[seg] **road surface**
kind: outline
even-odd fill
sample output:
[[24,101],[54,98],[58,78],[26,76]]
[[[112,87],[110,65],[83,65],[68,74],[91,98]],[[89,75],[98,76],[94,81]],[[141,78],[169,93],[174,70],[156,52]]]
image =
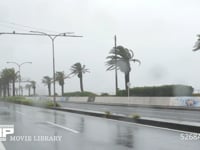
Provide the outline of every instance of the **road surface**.
[[104,112],[109,111],[113,113],[129,115],[138,114],[142,117],[147,117],[165,119],[181,121],[200,122],[200,114],[199,116],[200,111],[185,110],[167,109],[157,108],[139,107],[134,107],[120,106],[102,105],[89,104],[75,103],[59,102],[63,108],[72,108],[90,110],[99,111]]
[[[3,142],[0,142],[0,149],[3,150],[3,146],[7,150],[145,150],[149,149],[154,150],[175,150],[179,149],[184,150],[199,149],[200,145],[200,139],[196,140],[182,140],[180,135],[184,133],[183,132],[139,125],[131,123],[116,121],[107,119],[64,112],[46,109],[27,106],[5,103],[0,102],[0,125],[14,125],[14,134],[7,136],[7,141]],[[24,136],[29,136],[33,141],[10,141],[10,138]],[[43,136],[50,137],[61,137],[61,141],[40,141]],[[33,137],[37,138],[33,140]]]

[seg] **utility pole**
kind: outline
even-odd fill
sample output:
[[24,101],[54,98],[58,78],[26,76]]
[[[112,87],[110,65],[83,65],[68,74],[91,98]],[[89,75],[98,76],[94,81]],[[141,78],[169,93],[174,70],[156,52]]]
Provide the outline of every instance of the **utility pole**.
[[116,90],[115,88],[116,94],[117,96],[118,90],[118,78],[117,65],[117,56],[116,52],[117,44],[117,39],[115,34],[114,38],[114,42],[115,54],[115,84]]

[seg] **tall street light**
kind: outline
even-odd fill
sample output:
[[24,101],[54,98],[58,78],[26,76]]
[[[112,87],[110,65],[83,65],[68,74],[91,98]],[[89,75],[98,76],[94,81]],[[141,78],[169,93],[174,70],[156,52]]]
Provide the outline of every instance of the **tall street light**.
[[53,60],[53,94],[54,92],[53,97],[54,107],[56,107],[56,95],[55,80],[55,61],[54,46],[54,42],[56,38],[60,36],[73,37],[81,37],[83,36],[69,35],[67,34],[73,34],[73,32],[68,32],[60,33],[56,35],[48,34],[44,32],[36,31],[31,31],[29,32],[38,33],[39,35],[43,35],[49,37],[51,39],[52,45]]
[[17,65],[18,67],[19,79],[18,80],[19,88],[18,86],[19,90],[18,88],[19,92],[19,97],[20,95],[20,90],[21,76],[21,66],[25,64],[32,64],[32,62],[24,62],[20,64],[16,63],[18,62],[13,62],[7,61],[9,62],[5,62],[9,64],[10,63]]
[[116,51],[117,47],[117,38],[115,34],[114,38],[114,42],[115,56],[115,89],[116,87],[115,92],[117,96],[118,93],[118,78],[117,65],[117,55]]

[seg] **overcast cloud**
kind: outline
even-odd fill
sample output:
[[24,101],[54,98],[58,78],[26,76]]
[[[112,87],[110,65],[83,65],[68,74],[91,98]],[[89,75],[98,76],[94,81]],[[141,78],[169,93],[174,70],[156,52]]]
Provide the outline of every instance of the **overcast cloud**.
[[[55,40],[56,71],[65,71],[66,74],[70,73],[69,69],[74,63],[79,62],[86,65],[90,69],[90,73],[84,75],[84,86],[85,90],[100,93],[105,92],[114,93],[115,87],[113,71],[106,71],[105,59],[114,44],[113,38],[116,33],[117,37],[117,44],[122,45],[134,51],[135,57],[141,60],[141,67],[136,64],[132,64],[131,79],[132,86],[144,86],[168,84],[185,84],[193,86],[196,89],[200,89],[200,52],[191,52],[196,39],[196,35],[200,33],[200,0],[58,0],[1,0],[0,7],[0,32],[11,32],[14,30],[17,32],[28,32],[31,30],[37,30],[50,33],[57,33],[69,31],[75,32],[76,35],[83,35],[83,38],[70,38],[60,37]],[[47,37],[0,35],[0,69],[7,67],[15,67],[14,65],[6,64],[6,61],[14,61],[20,63],[26,61],[32,61],[33,65],[27,64],[21,67],[21,75],[25,78],[37,81],[37,93],[43,94],[47,92],[46,88],[41,82],[42,77],[46,75],[52,76],[52,56],[51,41]],[[79,79],[75,77],[70,79],[65,80],[65,92],[76,91],[80,90],[79,85]],[[123,73],[119,72],[119,88],[124,89],[124,78]],[[60,93],[59,85],[56,90]]]

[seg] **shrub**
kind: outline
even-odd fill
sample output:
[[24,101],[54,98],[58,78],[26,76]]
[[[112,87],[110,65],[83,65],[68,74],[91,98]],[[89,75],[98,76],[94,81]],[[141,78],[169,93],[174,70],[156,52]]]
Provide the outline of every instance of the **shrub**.
[[105,113],[105,117],[108,118],[111,116],[111,112],[110,111],[106,111]]
[[[7,97],[4,99],[3,100],[5,101],[14,103],[19,104],[34,106],[44,107],[47,108],[54,107],[54,102],[52,101],[46,101],[42,100],[38,101],[34,101],[29,99],[25,99],[27,98],[20,96],[16,96],[14,97]],[[56,107],[60,107],[61,106],[57,103],[56,102]]]
[[78,92],[74,92],[64,93],[64,96],[73,97],[77,97],[75,96],[80,97],[93,97],[98,95],[96,94],[91,92],[85,91],[86,92],[82,92],[76,91]]
[[[50,101],[48,101],[43,104],[45,104],[44,107],[49,108],[54,107],[54,102]],[[60,104],[56,103],[56,107],[60,107]]]
[[[194,89],[190,86],[184,85],[165,85],[161,86],[145,87],[137,87],[130,89],[130,96],[192,96],[193,90]],[[123,90],[119,90],[117,94],[117,96],[128,96],[127,91]]]
[[131,118],[134,119],[139,119],[140,117],[140,115],[136,114],[131,115]]
[[100,97],[101,96],[111,96],[107,93],[101,93]]

